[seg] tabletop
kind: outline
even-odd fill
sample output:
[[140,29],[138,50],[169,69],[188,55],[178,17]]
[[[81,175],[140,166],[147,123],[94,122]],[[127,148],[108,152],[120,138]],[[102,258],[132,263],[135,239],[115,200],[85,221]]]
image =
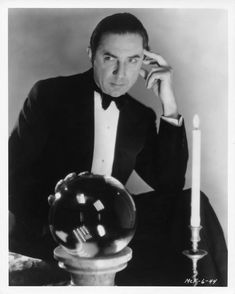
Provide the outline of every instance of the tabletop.
[[56,262],[51,262],[49,263],[42,260],[12,252],[9,252],[9,286],[50,286],[55,285],[64,286],[68,285],[70,279],[68,273],[63,270],[59,268]]

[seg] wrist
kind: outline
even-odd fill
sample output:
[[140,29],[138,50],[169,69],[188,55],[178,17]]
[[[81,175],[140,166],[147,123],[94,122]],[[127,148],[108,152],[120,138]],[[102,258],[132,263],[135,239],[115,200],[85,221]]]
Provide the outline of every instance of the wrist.
[[174,118],[178,119],[179,115],[178,110],[176,105],[172,105],[174,106],[168,107],[170,106],[166,107],[163,106],[163,116],[166,117],[170,118]]
[[180,117],[179,113],[178,112],[170,115],[167,115],[163,114],[163,117],[168,118],[179,119]]
[[165,117],[173,118],[177,118],[179,114],[178,111],[178,109],[176,101],[172,88],[172,87],[167,86],[169,87],[164,87],[162,90],[161,100],[162,104],[163,114]]

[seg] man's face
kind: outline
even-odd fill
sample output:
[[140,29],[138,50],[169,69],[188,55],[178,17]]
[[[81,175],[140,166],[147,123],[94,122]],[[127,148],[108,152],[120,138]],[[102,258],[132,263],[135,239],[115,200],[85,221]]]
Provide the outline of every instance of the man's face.
[[[101,89],[105,93],[113,97],[118,97],[126,93],[134,84],[137,80],[142,63],[143,57],[143,44],[142,37],[137,34],[128,33],[123,35],[119,34],[110,34],[104,35],[96,52],[93,61],[94,78],[96,83]],[[89,54],[91,58],[91,50]]]

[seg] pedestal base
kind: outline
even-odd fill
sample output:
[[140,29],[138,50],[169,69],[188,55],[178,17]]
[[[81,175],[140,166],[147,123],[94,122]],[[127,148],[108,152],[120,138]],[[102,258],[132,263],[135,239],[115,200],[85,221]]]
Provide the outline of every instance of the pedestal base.
[[132,252],[131,248],[127,247],[120,252],[114,255],[92,258],[84,258],[72,255],[67,252],[59,245],[54,251],[54,258],[59,261],[59,266],[63,268],[70,273],[71,277],[71,285],[86,286],[112,286],[116,283],[114,282],[116,273],[122,270],[127,266],[127,262],[132,258]]

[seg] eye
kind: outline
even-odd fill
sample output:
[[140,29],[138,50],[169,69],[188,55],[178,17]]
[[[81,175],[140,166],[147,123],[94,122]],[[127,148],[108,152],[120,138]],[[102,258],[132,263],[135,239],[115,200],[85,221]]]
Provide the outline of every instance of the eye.
[[109,55],[105,55],[104,57],[104,61],[113,61],[114,59],[115,58]]
[[130,58],[129,61],[130,63],[134,64],[138,62],[138,59],[136,58]]

